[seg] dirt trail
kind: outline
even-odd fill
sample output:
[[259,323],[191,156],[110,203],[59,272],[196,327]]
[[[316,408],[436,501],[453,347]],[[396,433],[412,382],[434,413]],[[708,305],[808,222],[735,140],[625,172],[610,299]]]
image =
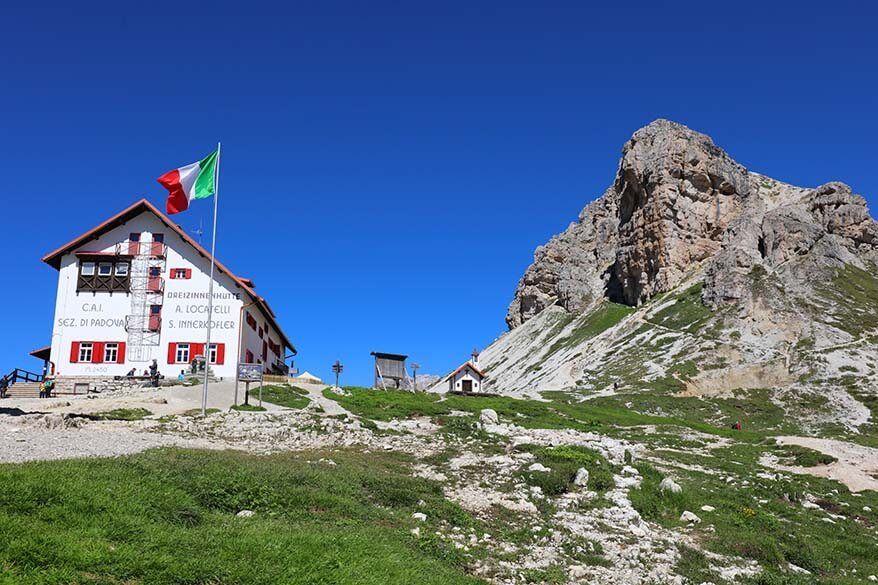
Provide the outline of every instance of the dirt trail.
[[776,466],[780,469],[801,474],[809,474],[835,480],[844,484],[853,492],[868,490],[878,491],[878,449],[838,440],[807,437],[787,436],[776,437],[777,443],[785,445],[796,445],[816,450],[836,458],[837,462],[827,465],[820,465],[812,467],[784,466]]

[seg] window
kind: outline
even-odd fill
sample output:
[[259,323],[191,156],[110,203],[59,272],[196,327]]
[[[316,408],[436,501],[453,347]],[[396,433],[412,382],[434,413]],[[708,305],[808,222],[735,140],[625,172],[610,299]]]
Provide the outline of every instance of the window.
[[[247,312],[246,315],[246,321],[248,325],[252,330],[256,331],[257,329],[257,324],[255,318],[249,313],[251,312]],[[252,362],[247,362],[250,363]]]
[[218,355],[218,348],[216,344],[210,344],[207,357],[210,364],[216,364]]
[[182,343],[177,344],[176,348],[175,363],[189,363],[190,359],[190,347],[188,343]]
[[79,265],[79,272],[77,282],[77,292],[128,292],[130,288],[130,263],[126,260],[106,261],[82,260]]
[[191,279],[191,269],[183,268],[172,268],[171,271],[171,279]]
[[104,347],[104,362],[112,363],[116,363],[118,360],[118,352],[119,348],[117,343],[106,343]]
[[258,332],[258,336],[261,340],[263,338],[264,334],[262,327],[259,327]]
[[151,250],[151,256],[164,256],[164,235],[160,233],[154,233],[152,237]]
[[245,357],[245,363],[249,364],[254,363],[254,355],[251,350],[246,350]]
[[79,351],[78,362],[91,362],[92,360],[93,345],[89,342],[83,342],[79,344]]

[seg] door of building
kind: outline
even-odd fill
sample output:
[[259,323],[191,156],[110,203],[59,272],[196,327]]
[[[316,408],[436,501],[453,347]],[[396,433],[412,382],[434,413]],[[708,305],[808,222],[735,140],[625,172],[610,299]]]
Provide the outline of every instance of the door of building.
[[462,380],[462,391],[465,392],[472,392],[472,380]]

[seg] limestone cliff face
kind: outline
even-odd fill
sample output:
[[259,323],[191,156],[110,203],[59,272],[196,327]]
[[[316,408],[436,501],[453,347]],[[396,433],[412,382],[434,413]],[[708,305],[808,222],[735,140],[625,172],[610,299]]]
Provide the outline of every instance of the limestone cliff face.
[[771,269],[793,263],[786,273],[792,279],[807,276],[817,266],[874,263],[878,254],[878,225],[870,216],[863,199],[841,183],[830,183],[816,189],[800,189],[745,170],[706,136],[674,122],[658,120],[637,131],[624,146],[615,182],[603,195],[584,209],[577,222],[536,250],[534,260],[519,283],[505,320],[512,330],[550,306],[557,305],[571,313],[581,312],[605,298],[636,307],[657,294],[671,290],[697,270],[704,270],[704,303],[714,308],[722,304],[747,300],[751,272],[756,264]]

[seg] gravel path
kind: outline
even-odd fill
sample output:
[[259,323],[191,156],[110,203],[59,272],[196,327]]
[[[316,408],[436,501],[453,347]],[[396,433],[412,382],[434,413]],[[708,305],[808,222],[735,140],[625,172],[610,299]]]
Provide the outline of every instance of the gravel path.
[[830,465],[820,465],[812,467],[784,466],[776,466],[780,469],[801,474],[809,474],[835,480],[844,484],[854,493],[866,490],[873,490],[878,491],[878,449],[838,440],[807,437],[789,436],[776,437],[778,444],[789,445],[796,445],[816,450],[834,457],[838,460]]

